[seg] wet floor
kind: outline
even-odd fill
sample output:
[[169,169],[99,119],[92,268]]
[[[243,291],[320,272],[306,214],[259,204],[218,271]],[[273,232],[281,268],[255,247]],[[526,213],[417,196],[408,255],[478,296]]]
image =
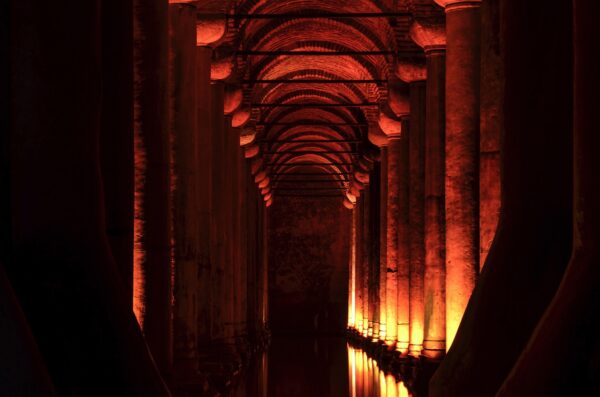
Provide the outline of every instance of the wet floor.
[[273,340],[268,351],[257,355],[245,375],[241,378],[230,397],[413,397],[403,383],[396,380],[393,376],[384,374],[379,368],[376,362],[367,356],[363,351],[353,348],[342,338],[322,338],[318,339],[293,337],[295,338],[277,338]]

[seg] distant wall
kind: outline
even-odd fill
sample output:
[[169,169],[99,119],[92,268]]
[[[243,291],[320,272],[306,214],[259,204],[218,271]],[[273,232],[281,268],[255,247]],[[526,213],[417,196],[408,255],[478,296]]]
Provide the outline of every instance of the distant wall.
[[312,198],[278,197],[269,211],[269,285],[270,325],[274,334],[322,334],[341,333],[345,330],[347,315],[348,270],[351,212],[344,208],[340,198]]

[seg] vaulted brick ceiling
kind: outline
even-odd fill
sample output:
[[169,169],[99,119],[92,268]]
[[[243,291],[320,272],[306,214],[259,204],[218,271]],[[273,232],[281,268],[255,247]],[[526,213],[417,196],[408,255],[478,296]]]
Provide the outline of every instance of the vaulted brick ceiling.
[[[375,0],[241,0],[237,1],[201,1],[199,5],[199,20],[214,21],[213,31],[219,37],[219,22],[225,28],[216,44],[213,76],[241,89],[242,101],[235,100],[234,126],[243,128],[241,142],[246,148],[246,155],[253,158],[253,167],[259,181],[269,176],[269,183],[263,183],[265,189],[280,193],[284,191],[308,194],[340,194],[352,199],[368,179],[367,173],[379,151],[373,144],[386,128],[393,128],[403,108],[403,84],[396,75],[399,59],[423,57],[420,48],[410,40],[409,27],[414,19],[439,17],[441,11],[432,0],[379,1]],[[323,52],[335,52],[335,55],[322,55]]]

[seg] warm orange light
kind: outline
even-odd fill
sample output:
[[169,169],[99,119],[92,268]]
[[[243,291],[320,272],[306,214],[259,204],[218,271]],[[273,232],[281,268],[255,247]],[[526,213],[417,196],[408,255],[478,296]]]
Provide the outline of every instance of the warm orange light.
[[407,324],[398,324],[398,341],[395,349],[404,355],[408,353],[409,343],[409,325]]
[[411,397],[411,395],[409,391],[403,382],[399,382],[398,384],[397,382],[397,390],[398,388],[397,396],[400,397]]
[[[145,221],[145,215],[143,210],[144,200],[144,188],[147,168],[146,149],[140,133],[141,126],[137,120],[134,131],[134,145],[135,149],[134,160],[134,214],[133,231],[134,235],[133,258],[133,310],[141,329],[144,330],[145,306],[145,290],[146,288],[143,267],[146,257],[146,253],[143,246],[143,232]],[[137,101],[135,111],[139,112]]]

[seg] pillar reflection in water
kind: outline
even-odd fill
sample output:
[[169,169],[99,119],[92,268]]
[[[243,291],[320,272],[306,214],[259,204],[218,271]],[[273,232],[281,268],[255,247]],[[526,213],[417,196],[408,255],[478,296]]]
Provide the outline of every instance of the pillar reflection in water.
[[380,370],[376,361],[367,356],[365,352],[359,349],[356,349],[348,345],[348,361],[350,397],[413,397],[403,382],[398,382],[393,375],[387,374]]

